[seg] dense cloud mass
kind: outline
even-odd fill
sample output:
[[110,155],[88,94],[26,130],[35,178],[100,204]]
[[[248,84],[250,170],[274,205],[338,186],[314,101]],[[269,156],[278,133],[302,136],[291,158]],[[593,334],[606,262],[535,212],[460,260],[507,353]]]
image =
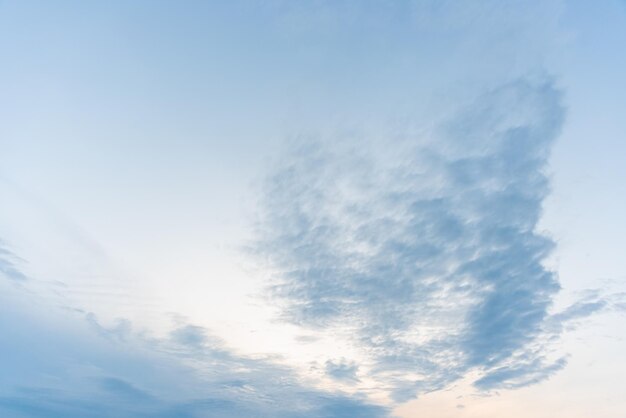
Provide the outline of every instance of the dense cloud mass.
[[[559,286],[556,274],[542,265],[555,243],[537,229],[543,201],[549,190],[545,169],[551,146],[561,129],[564,114],[559,91],[550,79],[519,79],[481,95],[423,138],[414,138],[410,144],[389,142],[384,144],[391,158],[359,152],[346,153],[331,144],[305,143],[270,180],[257,251],[267,259],[277,279],[270,291],[283,302],[285,320],[310,327],[331,330],[349,327],[357,330],[354,345],[364,349],[374,362],[370,375],[391,382],[395,399],[402,400],[424,391],[436,390],[474,371],[481,375],[474,385],[481,389],[516,387],[538,382],[564,366],[565,359],[550,357],[549,343],[560,331],[549,311]],[[407,379],[402,372],[410,373],[415,377]]]

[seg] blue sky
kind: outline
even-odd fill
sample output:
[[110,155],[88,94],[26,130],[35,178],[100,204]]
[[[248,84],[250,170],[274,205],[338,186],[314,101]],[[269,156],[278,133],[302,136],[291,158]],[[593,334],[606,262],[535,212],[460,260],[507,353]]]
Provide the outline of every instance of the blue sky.
[[191,2],[0,1],[0,369],[0,415],[14,417],[420,417],[622,417],[626,409],[623,361],[626,269],[622,259],[625,219],[626,54],[626,4],[622,1],[351,1],[277,1]]

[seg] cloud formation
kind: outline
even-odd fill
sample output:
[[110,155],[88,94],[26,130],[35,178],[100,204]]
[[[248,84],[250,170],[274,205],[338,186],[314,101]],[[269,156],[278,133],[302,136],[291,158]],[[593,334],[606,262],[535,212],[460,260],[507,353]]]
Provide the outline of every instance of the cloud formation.
[[543,380],[564,366],[565,359],[551,356],[550,344],[563,329],[553,324],[593,311],[596,305],[575,306],[556,316],[549,312],[560,286],[555,273],[542,264],[555,246],[551,238],[536,229],[549,188],[546,166],[552,144],[558,135],[565,116],[560,92],[549,77],[520,78],[480,95],[431,132],[408,141],[384,142],[376,155],[359,150],[363,144],[353,143],[350,152],[334,144],[307,142],[270,178],[256,252],[267,260],[276,280],[270,293],[281,302],[285,321],[332,332],[342,329],[355,330],[354,345],[364,350],[372,364],[369,375],[390,384],[396,401],[438,389],[473,372],[480,376],[474,385],[481,390],[523,386]]

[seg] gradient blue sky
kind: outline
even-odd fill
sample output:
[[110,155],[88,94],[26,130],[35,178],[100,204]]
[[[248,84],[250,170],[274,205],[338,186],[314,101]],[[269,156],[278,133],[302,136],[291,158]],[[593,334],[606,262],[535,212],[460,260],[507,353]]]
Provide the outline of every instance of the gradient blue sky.
[[626,338],[626,265],[623,260],[626,197],[626,2],[615,0],[597,1],[282,1],[0,1],[0,416],[14,418],[53,417],[324,417],[515,417],[620,418],[626,413]]

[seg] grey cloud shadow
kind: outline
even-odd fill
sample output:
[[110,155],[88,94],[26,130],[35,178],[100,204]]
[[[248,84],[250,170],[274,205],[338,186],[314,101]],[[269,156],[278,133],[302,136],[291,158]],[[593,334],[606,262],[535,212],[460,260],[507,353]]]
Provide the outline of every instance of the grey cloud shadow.
[[359,380],[357,375],[359,367],[355,362],[351,362],[344,359],[334,360],[336,361],[330,360],[326,361],[325,366],[325,373],[333,379],[341,382],[350,383],[358,382]]

